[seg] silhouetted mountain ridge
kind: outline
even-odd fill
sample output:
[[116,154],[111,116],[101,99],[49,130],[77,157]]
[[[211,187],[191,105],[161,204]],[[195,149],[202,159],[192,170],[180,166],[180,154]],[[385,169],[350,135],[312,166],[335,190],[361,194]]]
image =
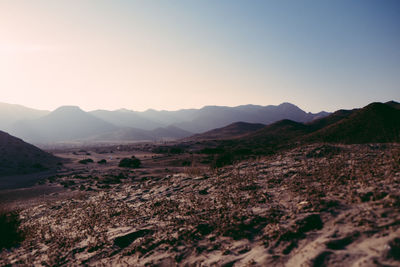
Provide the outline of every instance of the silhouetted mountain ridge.
[[390,104],[376,103],[372,103],[361,109],[355,110],[342,119],[323,128],[305,137],[305,140],[339,143],[371,143],[400,142],[400,110],[393,107],[394,101]]
[[55,167],[57,162],[59,159],[48,153],[32,145],[25,142],[20,139],[10,135],[6,132],[0,131],[0,176],[20,174],[25,174],[43,171]]
[[307,113],[291,103],[283,103],[277,106],[269,105],[270,106],[247,105],[232,107],[211,106],[207,106],[199,110],[194,118],[189,121],[187,121],[175,124],[182,129],[199,133],[207,131],[240,121],[250,123],[270,124],[283,119],[288,119],[300,122],[307,122],[312,120],[321,115],[321,113],[315,114],[311,113]]
[[322,112],[315,114],[305,112],[293,104],[283,103],[277,106],[244,105],[235,107],[213,106],[206,106],[200,109],[186,109],[174,111],[162,111],[150,110],[139,112],[122,109],[113,111],[99,110],[86,112],[75,106],[64,106],[38,118],[17,120],[7,130],[14,135],[36,144],[75,141],[93,141],[104,140],[116,142],[120,140],[126,141],[176,139],[189,136],[193,133],[203,132],[241,121],[248,123],[256,123],[269,124],[282,119],[289,119],[301,122],[308,122],[327,113]]
[[351,144],[372,143],[400,142],[400,110],[394,107],[398,103],[393,101],[389,104],[385,103],[372,103],[360,109],[346,110],[339,110],[326,117],[306,123],[301,123],[290,120],[282,120],[266,126],[261,129],[236,139],[224,141],[220,144],[223,151],[229,151],[234,154],[244,150],[248,153],[254,154],[261,153],[269,153],[281,148],[292,147],[302,143],[310,143],[321,142]]
[[265,127],[265,125],[258,123],[236,122],[224,127],[219,128],[208,131],[204,133],[194,135],[190,137],[185,139],[186,141],[195,140],[217,140],[237,138],[245,134],[256,131],[260,129]]
[[371,143],[396,143],[400,142],[400,110],[392,106],[397,106],[397,102],[393,101],[389,103],[373,103],[360,109],[346,110],[339,110],[324,118],[319,119],[306,123],[302,123],[289,120],[282,120],[266,126],[254,132],[251,132],[238,138],[218,140],[211,143],[204,138],[204,143],[197,139],[195,144],[205,153],[210,154],[216,154],[212,157],[217,167],[220,166],[233,163],[234,161],[243,159],[249,156],[272,154],[282,150],[292,148],[301,145],[324,142],[329,143],[354,144]]

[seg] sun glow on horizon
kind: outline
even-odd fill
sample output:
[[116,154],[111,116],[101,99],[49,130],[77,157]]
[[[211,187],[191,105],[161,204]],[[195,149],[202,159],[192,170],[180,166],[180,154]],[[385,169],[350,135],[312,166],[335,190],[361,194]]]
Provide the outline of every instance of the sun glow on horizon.
[[[220,2],[184,3],[176,1],[161,3],[150,1],[89,1],[72,3],[68,1],[1,1],[0,9],[5,11],[0,18],[0,102],[16,103],[35,108],[51,110],[63,105],[76,105],[86,110],[125,108],[138,111],[152,108],[160,110],[175,110],[185,108],[199,108],[206,105],[219,105],[234,106],[246,104],[268,105],[291,102],[312,112],[361,106],[373,101],[399,100],[400,68],[399,37],[395,35],[398,24],[393,10],[399,10],[398,5],[371,9],[349,3],[343,11],[344,2],[335,4],[308,3],[292,5],[236,2]],[[306,6],[310,7],[306,17],[302,12]],[[340,14],[341,22],[335,21]]]

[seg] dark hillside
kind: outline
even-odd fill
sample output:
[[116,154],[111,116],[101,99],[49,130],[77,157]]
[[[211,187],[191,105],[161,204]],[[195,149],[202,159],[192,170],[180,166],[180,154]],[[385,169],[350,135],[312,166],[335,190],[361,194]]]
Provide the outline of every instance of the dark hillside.
[[400,109],[400,103],[399,103],[395,101],[389,101],[385,103],[387,105],[397,109]]
[[363,143],[375,143],[396,142],[400,142],[400,110],[392,107],[386,104],[378,103],[373,103],[363,108],[355,111],[348,116],[315,132],[304,138],[305,141],[310,142],[314,142],[318,141],[327,142],[352,144]]
[[219,140],[236,138],[246,134],[254,132],[265,127],[265,125],[258,123],[236,122],[224,127],[219,128],[208,131],[204,133],[194,135],[186,139],[188,140]]
[[55,167],[59,159],[48,153],[43,151],[36,147],[8,134],[4,132],[0,131],[0,177],[9,175],[20,174],[25,174],[38,172],[50,169]]
[[328,116],[313,121],[305,124],[309,126],[309,127],[311,131],[316,131],[325,127],[340,121],[345,118],[346,118],[356,111],[358,110],[356,109],[352,109],[354,110],[339,110],[335,112]]
[[393,107],[396,102],[390,102],[390,104],[377,103],[373,103],[361,109],[347,110],[339,110],[328,116],[305,124],[289,120],[284,120],[268,125],[261,129],[236,139],[226,140],[221,140],[214,150],[205,150],[208,151],[215,151],[216,158],[222,158],[227,159],[223,163],[229,164],[235,160],[252,155],[272,154],[280,150],[294,147],[300,144],[307,144],[323,142],[330,143],[355,144],[370,143],[387,143],[400,142],[400,110]]

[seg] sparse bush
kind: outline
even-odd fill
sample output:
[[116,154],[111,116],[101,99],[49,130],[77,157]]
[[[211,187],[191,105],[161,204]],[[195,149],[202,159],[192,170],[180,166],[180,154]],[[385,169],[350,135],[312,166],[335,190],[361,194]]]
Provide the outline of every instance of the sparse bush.
[[183,162],[182,160],[182,166],[189,166],[193,163],[192,162],[188,160],[184,160]]
[[191,166],[187,167],[184,168],[184,173],[188,175],[193,177],[196,176],[203,176],[205,173],[205,169],[201,167]]
[[63,181],[59,183],[64,186],[66,188],[73,186],[76,184],[75,181],[71,180],[67,181]]
[[220,147],[216,147],[218,148],[205,148],[200,151],[200,153],[205,154],[220,154],[224,152],[224,149]]
[[[277,265],[283,256],[287,259],[296,254],[296,247],[306,245],[325,232],[324,224],[346,211],[346,216],[341,217],[341,224],[359,228],[360,233],[348,234],[340,232],[327,238],[322,247],[332,253],[344,249],[349,243],[374,231],[385,236],[398,226],[396,212],[400,206],[400,198],[397,179],[399,168],[389,147],[384,151],[355,146],[350,149],[344,146],[335,154],[327,150],[321,155],[319,145],[305,147],[271,157],[239,162],[231,166],[212,170],[191,163],[179,174],[170,173],[163,179],[155,179],[154,173],[130,169],[122,169],[88,179],[92,176],[71,175],[76,182],[73,188],[94,192],[80,192],[83,197],[38,206],[21,212],[21,218],[25,218],[21,227],[27,237],[20,249],[0,254],[0,265],[9,264],[8,259],[19,265],[70,265],[87,264],[77,260],[90,253],[89,263],[98,264],[97,259],[104,260],[104,264],[112,265],[116,261],[108,261],[103,255],[114,255],[116,260],[131,255],[139,259],[131,262],[133,266],[160,256],[171,256],[171,264],[188,264],[192,256],[213,253],[221,255],[220,263],[228,259],[234,263],[255,246],[263,245],[265,253],[278,260]],[[383,262],[399,260],[400,239],[394,237],[386,243],[379,260]],[[308,261],[314,265],[327,263],[317,253],[315,258]],[[244,246],[230,246],[233,240],[247,239]],[[236,150],[229,150],[235,162],[240,156]],[[199,159],[193,158],[176,159],[178,165],[185,159],[193,163]],[[133,178],[133,174],[139,175],[131,185],[127,179]],[[91,180],[98,180],[93,184],[81,184]],[[356,205],[357,209],[346,209],[351,205]],[[372,209],[358,209],[361,205]],[[35,248],[49,248],[42,251]]]
[[185,151],[181,148],[179,147],[172,147],[169,149],[169,153],[172,154],[181,154]]
[[211,164],[211,167],[214,168],[219,168],[224,166],[233,164],[234,160],[234,156],[230,153],[225,153],[216,155],[214,159]]
[[141,164],[141,161],[137,158],[134,156],[130,157],[132,158],[124,158],[120,161],[119,166],[119,167],[130,168],[139,168]]
[[386,253],[386,258],[392,258],[399,261],[400,259],[400,238],[395,238],[389,242],[388,247],[389,245],[389,249]]
[[79,161],[79,163],[84,164],[93,163],[94,161],[92,159],[88,158],[89,159],[84,159]]
[[99,160],[97,163],[100,164],[105,164],[108,162],[104,159]]
[[20,222],[19,215],[17,211],[10,211],[0,210],[0,249],[5,248],[9,248],[18,244],[23,240],[23,235],[21,231],[19,230]]
[[152,150],[153,153],[166,154],[181,154],[185,152],[184,149],[178,146],[159,146],[153,149]]

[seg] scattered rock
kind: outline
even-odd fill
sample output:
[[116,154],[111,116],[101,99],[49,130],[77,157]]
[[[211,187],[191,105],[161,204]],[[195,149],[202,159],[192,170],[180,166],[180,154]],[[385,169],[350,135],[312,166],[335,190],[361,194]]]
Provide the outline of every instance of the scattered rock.
[[296,221],[296,223],[298,226],[298,232],[300,233],[304,233],[308,232],[312,230],[319,230],[323,228],[323,223],[319,214],[311,214],[300,220]]
[[346,246],[347,246],[353,242],[354,242],[355,239],[360,236],[360,233],[357,231],[345,237],[340,239],[336,239],[329,241],[326,243],[326,247],[333,250],[341,250],[346,248]]
[[120,236],[114,239],[114,245],[115,245],[121,248],[124,248],[128,246],[137,239],[153,233],[154,231],[150,229],[142,229],[137,231],[121,236]]
[[386,253],[386,258],[393,259],[399,261],[400,261],[400,238],[395,238],[389,242],[388,245],[388,250]]
[[319,267],[328,266],[329,257],[333,254],[333,253],[329,251],[323,251],[316,257],[312,260],[312,266],[315,267]]

